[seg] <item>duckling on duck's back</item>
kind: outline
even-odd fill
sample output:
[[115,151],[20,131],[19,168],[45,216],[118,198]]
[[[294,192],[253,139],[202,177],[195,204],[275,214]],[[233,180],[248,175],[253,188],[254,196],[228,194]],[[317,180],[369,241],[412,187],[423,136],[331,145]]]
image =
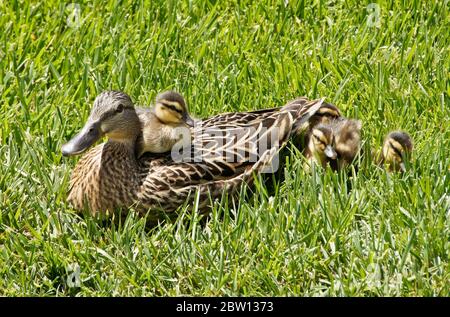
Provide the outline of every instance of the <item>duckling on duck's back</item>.
[[140,109],[138,115],[142,125],[142,135],[138,138],[136,146],[136,153],[139,158],[144,152],[157,153],[163,153],[168,152],[172,149],[173,145],[181,139],[182,134],[179,128],[185,128],[194,126],[194,121],[190,116],[184,99],[179,93],[172,91],[167,91],[157,95],[154,107],[148,111]]

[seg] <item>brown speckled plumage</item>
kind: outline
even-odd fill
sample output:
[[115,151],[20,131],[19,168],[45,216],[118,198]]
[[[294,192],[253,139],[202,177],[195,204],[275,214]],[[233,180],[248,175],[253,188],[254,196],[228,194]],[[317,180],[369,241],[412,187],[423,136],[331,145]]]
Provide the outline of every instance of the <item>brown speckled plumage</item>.
[[[112,211],[115,207],[125,205],[132,205],[136,200],[136,192],[139,188],[142,181],[140,175],[144,170],[124,145],[114,142],[108,142],[96,146],[84,155],[79,161],[73,171],[70,183],[70,190],[68,199],[76,209],[83,209],[85,204],[92,212],[103,210],[108,210]],[[131,174],[127,171],[135,171]]]

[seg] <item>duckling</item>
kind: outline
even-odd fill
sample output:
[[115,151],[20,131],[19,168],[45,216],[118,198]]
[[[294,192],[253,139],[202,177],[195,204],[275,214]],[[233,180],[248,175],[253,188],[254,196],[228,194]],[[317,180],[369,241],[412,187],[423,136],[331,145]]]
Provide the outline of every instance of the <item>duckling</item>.
[[406,172],[405,161],[411,154],[413,149],[413,145],[411,137],[405,132],[401,131],[392,131],[386,137],[383,145],[382,152],[378,156],[378,165],[385,165],[388,171],[393,172]]
[[337,153],[335,149],[335,138],[334,133],[332,127],[328,124],[318,124],[313,128],[308,136],[308,142],[304,154],[307,160],[306,164],[304,166],[305,170],[309,171],[313,164],[316,164],[325,168],[329,162],[334,162],[337,158]]
[[361,121],[353,119],[340,118],[329,122],[332,127],[335,138],[335,149],[337,153],[337,170],[343,170],[353,162],[360,151],[361,145],[361,131],[362,125]]
[[361,121],[357,120],[342,118],[337,118],[325,124],[322,123],[312,128],[311,133],[309,133],[307,147],[304,154],[310,163],[314,162],[323,167],[330,166],[333,171],[341,170],[351,164],[360,150],[361,137],[360,139]]
[[194,120],[190,116],[183,96],[176,92],[172,91],[167,91],[158,95],[155,100],[155,104],[153,108],[147,111],[141,108],[138,111],[138,116],[141,122],[142,129],[142,133],[138,138],[136,145],[136,154],[139,159],[144,152],[157,153],[163,153],[168,152],[172,149],[173,145],[179,141],[183,135],[180,131],[180,128],[185,128],[194,126]]

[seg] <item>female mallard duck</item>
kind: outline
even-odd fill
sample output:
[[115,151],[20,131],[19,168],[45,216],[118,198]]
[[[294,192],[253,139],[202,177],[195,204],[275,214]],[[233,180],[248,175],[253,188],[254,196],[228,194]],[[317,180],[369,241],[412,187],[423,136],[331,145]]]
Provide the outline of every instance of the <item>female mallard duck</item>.
[[[78,134],[61,148],[64,156],[76,155],[84,152],[103,136],[108,136],[107,142],[97,145],[81,157],[73,172],[70,183],[69,202],[77,209],[89,208],[92,213],[112,211],[117,208],[126,208],[133,206],[139,210],[146,210],[171,212],[175,210],[197,191],[200,195],[199,208],[207,206],[210,201],[208,197],[213,199],[221,197],[224,192],[235,193],[242,184],[252,182],[254,173],[259,173],[272,162],[280,148],[284,146],[292,134],[298,133],[306,120],[320,108],[322,101],[309,101],[304,98],[300,98],[285,107],[264,110],[218,115],[205,120],[191,130],[195,144],[200,145],[201,157],[194,155],[193,160],[186,157],[179,161],[175,161],[169,156],[150,157],[144,154],[140,159],[136,158],[135,152],[136,142],[141,133],[141,122],[129,96],[121,92],[109,91],[101,94],[97,97],[86,124]],[[231,133],[239,127],[238,135]]]
[[332,120],[327,123],[321,123],[313,127],[308,135],[307,145],[304,154],[307,159],[306,168],[312,164],[316,164],[323,167],[329,166],[334,170],[342,170],[353,162],[360,150],[361,145],[361,122],[357,120],[342,118]]
[[413,149],[413,145],[411,137],[405,132],[401,131],[391,131],[386,137],[383,144],[382,151],[376,157],[376,161],[378,165],[386,167],[389,172],[405,172],[406,170],[405,162],[411,154]]
[[180,128],[194,125],[194,121],[190,116],[184,99],[180,94],[173,91],[167,91],[157,95],[154,107],[146,111],[141,107],[138,116],[142,125],[142,134],[138,137],[136,147],[136,153],[139,158],[144,152],[157,153],[164,153],[170,151],[175,143],[181,140]]

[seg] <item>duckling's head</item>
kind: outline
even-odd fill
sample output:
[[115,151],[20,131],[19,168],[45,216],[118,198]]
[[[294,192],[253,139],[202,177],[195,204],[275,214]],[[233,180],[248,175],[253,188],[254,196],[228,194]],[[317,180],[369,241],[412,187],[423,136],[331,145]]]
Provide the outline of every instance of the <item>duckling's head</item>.
[[190,116],[184,99],[179,93],[172,91],[167,91],[160,94],[156,97],[154,111],[156,116],[162,123],[167,124],[176,125],[185,124],[189,126],[194,126],[194,120]]
[[330,126],[323,124],[319,124],[312,129],[311,134],[309,145],[308,145],[311,152],[321,158],[326,158],[334,160],[338,157],[335,148],[335,137],[332,129]]
[[336,148],[338,153],[345,159],[352,161],[358,152],[360,148],[361,144],[361,133],[362,125],[361,121],[353,119],[346,119],[340,118],[333,121],[334,129],[336,137]]
[[406,157],[410,155],[412,151],[413,147],[412,140],[410,136],[406,133],[402,131],[394,131],[389,133],[384,142],[382,152],[385,163],[389,165],[391,169],[397,171],[401,170],[402,172],[406,171],[405,163]]
[[338,118],[341,117],[341,113],[337,107],[331,104],[327,103],[322,103],[321,107],[318,110],[309,120],[309,125],[310,127],[314,127],[319,124],[325,124],[329,123],[333,120]]
[[88,119],[81,131],[67,143],[63,145],[62,152],[64,156],[78,155],[84,152],[98,140],[105,135],[112,141],[134,145],[137,136],[140,132],[140,122],[134,108],[134,106],[129,96],[124,93],[116,91],[106,91],[97,96]]

